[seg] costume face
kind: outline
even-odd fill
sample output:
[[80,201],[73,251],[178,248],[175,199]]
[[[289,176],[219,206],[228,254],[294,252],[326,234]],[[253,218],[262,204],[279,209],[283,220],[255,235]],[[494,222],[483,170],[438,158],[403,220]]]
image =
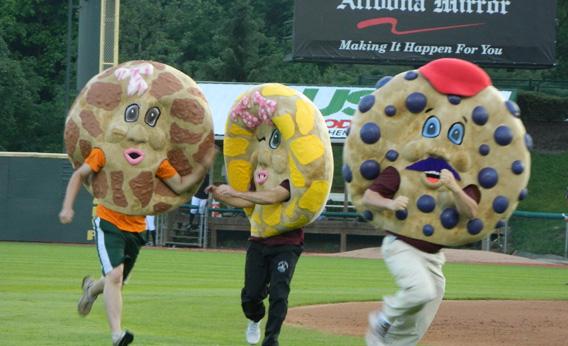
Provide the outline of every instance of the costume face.
[[284,144],[282,142],[282,136],[278,128],[273,125],[261,124],[255,132],[256,138],[258,142],[255,155],[256,159],[256,166],[253,177],[254,183],[259,191],[272,188],[279,185],[285,177],[289,176],[288,159],[288,154]]
[[[347,140],[344,152],[344,176],[348,184],[354,205],[377,226],[405,236],[443,245],[459,245],[479,240],[495,229],[496,225],[511,215],[520,199],[525,198],[530,169],[530,156],[528,148],[532,143],[519,118],[520,112],[515,103],[504,100],[499,91],[492,86],[489,77],[475,65],[456,59],[439,59],[415,71],[409,71],[381,81],[378,90],[361,101]],[[406,211],[370,212],[362,203],[362,194],[386,167],[393,167],[400,174],[400,186],[394,197],[406,195],[409,199],[409,205]],[[453,194],[440,182],[440,174],[443,169],[450,171],[462,189],[468,186],[479,191],[481,195],[477,217],[471,220],[459,214]]]
[[245,210],[251,222],[251,233],[258,237],[268,237],[299,228],[313,221],[321,213],[329,195],[333,173],[333,160],[329,135],[321,113],[306,97],[291,88],[278,84],[264,84],[252,88],[242,95],[235,103],[227,120],[224,143],[224,154],[229,184],[238,191],[248,191],[252,182],[257,192],[276,187],[286,180],[290,182],[291,197],[288,201],[272,205],[257,205],[253,208]]
[[212,123],[209,107],[197,84],[188,76],[169,66],[154,62],[139,61],[125,63],[105,71],[92,78],[79,95],[73,105],[66,120],[65,141],[68,154],[75,168],[81,165],[94,147],[104,151],[106,162],[102,170],[86,186],[102,204],[113,210],[131,215],[154,214],[170,210],[185,202],[198,189],[199,183],[181,195],[177,195],[155,176],[158,168],[167,158],[181,176],[190,174],[194,165],[201,160],[209,150],[214,150]]

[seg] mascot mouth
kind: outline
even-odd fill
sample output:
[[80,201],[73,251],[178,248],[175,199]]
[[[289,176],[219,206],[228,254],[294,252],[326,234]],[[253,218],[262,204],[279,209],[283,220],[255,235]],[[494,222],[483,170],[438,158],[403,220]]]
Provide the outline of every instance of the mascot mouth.
[[267,170],[263,169],[261,169],[256,172],[254,177],[255,183],[259,185],[263,185],[268,179],[269,174]]
[[422,172],[425,174],[425,178],[427,182],[431,184],[435,184],[439,183],[440,179],[441,171],[445,169],[449,170],[454,176],[456,180],[460,181],[461,179],[459,174],[446,160],[438,158],[430,157],[426,159],[416,162],[411,165],[406,167],[406,169],[411,170]]
[[123,154],[128,163],[132,165],[136,165],[143,161],[144,157],[144,153],[142,150],[131,148],[124,150]]

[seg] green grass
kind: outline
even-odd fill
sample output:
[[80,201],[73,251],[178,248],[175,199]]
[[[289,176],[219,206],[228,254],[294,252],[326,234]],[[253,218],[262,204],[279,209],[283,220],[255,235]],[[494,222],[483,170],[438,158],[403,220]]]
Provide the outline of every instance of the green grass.
[[[245,320],[241,313],[239,298],[243,274],[244,252],[208,252],[161,248],[143,250],[131,279],[124,289],[125,308],[123,325],[136,333],[136,345],[242,345]],[[95,275],[99,270],[95,247],[26,243],[0,243],[0,293],[0,345],[100,345],[109,343],[109,334],[101,298],[87,318],[80,318],[75,311],[80,291],[79,287],[82,276],[88,273]],[[290,302],[291,306],[334,302],[378,300],[381,296],[395,292],[395,286],[382,261],[314,256],[302,256],[295,275]],[[557,268],[487,265],[450,264],[445,265],[447,280],[446,299],[525,299],[568,300],[566,270]],[[285,345],[362,345],[362,338],[333,336],[306,329],[284,326],[280,341]]]

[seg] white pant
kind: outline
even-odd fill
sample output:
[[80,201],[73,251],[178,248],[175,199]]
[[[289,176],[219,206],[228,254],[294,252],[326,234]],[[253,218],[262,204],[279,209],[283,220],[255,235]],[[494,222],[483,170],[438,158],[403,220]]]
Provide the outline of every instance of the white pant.
[[386,344],[404,346],[416,345],[424,335],[433,320],[443,298],[445,289],[445,278],[442,271],[442,267],[445,262],[445,256],[441,251],[435,254],[431,254],[421,251],[391,235],[387,235],[383,241],[382,250],[385,263],[400,289],[393,295],[383,297],[383,313],[392,324],[385,338]]
[[207,204],[207,199],[201,199],[194,196],[192,196],[191,203],[191,205],[199,207],[197,208],[192,208],[190,211],[191,214],[197,214],[197,213],[201,214],[201,215],[205,213],[205,209]]
[[146,230],[151,231],[156,231],[155,216],[151,215],[146,215]]

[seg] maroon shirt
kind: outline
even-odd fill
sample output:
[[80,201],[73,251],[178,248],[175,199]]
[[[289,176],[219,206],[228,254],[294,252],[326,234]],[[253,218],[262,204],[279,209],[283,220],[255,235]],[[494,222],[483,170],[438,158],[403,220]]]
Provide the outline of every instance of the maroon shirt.
[[[382,196],[386,198],[392,199],[400,187],[400,176],[397,170],[393,167],[389,166],[377,177],[369,188],[370,190],[378,193]],[[411,238],[390,232],[388,229],[384,231],[395,236],[399,239],[420,250],[429,253],[436,253],[444,246],[432,243],[422,240]],[[478,204],[479,204],[481,196],[479,189],[474,185],[468,185],[462,190]]]
[[[266,246],[295,245],[300,246],[304,245],[304,232],[302,227],[298,229],[292,230],[284,233],[266,238],[252,237],[254,236],[249,237],[249,240]],[[290,192],[290,185],[289,180],[285,180],[279,185],[286,189]],[[254,184],[251,184],[250,191],[256,191]]]

